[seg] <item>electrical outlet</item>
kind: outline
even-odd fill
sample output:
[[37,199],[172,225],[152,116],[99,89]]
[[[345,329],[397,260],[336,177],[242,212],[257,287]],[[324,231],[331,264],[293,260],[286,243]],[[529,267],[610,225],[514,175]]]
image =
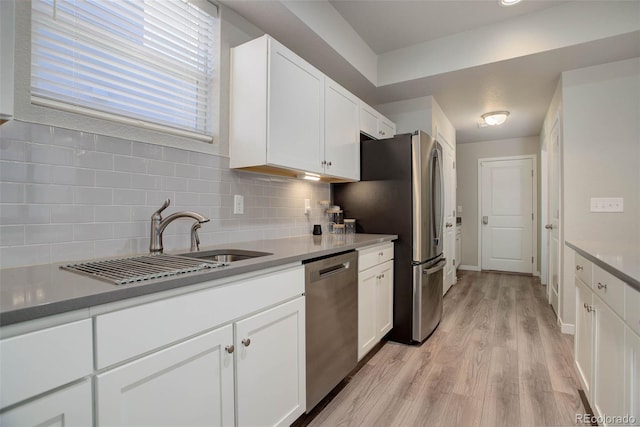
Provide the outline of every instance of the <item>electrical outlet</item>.
[[619,197],[614,198],[590,198],[590,212],[624,212],[623,198]]
[[234,195],[234,214],[244,214],[244,197],[241,195]]
[[310,199],[304,199],[304,214],[306,215],[310,215],[311,213],[311,204]]

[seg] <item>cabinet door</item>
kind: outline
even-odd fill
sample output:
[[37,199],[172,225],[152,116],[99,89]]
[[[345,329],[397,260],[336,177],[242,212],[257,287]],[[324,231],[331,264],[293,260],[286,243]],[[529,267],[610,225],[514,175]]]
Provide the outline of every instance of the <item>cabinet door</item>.
[[575,363],[586,395],[592,403],[592,396],[593,372],[593,312],[588,310],[592,305],[592,290],[584,284],[578,279],[576,279],[576,328],[574,340],[574,351]]
[[392,329],[393,323],[393,260],[380,265],[376,289],[376,342],[380,341],[384,335]]
[[625,369],[625,399],[626,405],[624,413],[636,419],[632,425],[640,426],[640,337],[634,333],[631,329],[627,327],[625,333],[626,350]]
[[85,427],[93,425],[92,414],[92,396],[90,380],[86,380],[32,401],[0,414],[0,425],[7,427],[49,426],[72,427]]
[[376,332],[377,328],[376,319],[376,298],[378,277],[382,271],[379,267],[375,266],[364,271],[359,272],[358,281],[358,358],[359,360],[371,350],[377,342],[377,336]]
[[[269,39],[268,114],[268,127],[267,160],[269,164],[310,172],[323,173],[324,147],[324,94],[325,86],[323,74],[274,40]],[[251,126],[250,122],[245,126]]]
[[359,117],[360,131],[365,134],[373,138],[378,139],[381,137],[378,134],[378,113],[365,103],[361,102],[360,105]]
[[306,403],[305,374],[305,307],[304,296],[262,312],[236,323],[235,328],[235,336],[237,372],[237,424],[243,426],[259,426],[291,425],[305,410]]
[[396,129],[396,125],[392,122],[384,117],[380,116],[378,123],[378,132],[380,139],[391,138],[395,135]]
[[326,78],[325,105],[325,173],[332,176],[356,180],[360,180],[360,144],[358,122],[359,103],[355,96],[330,79]]
[[624,367],[625,353],[624,336],[625,326],[623,322],[599,297],[594,296],[595,317],[594,332],[595,348],[594,389],[593,408],[596,415],[605,416],[603,415],[620,416],[624,415]]
[[232,326],[228,325],[106,372],[96,377],[97,410],[97,426],[226,426],[234,424],[233,356],[225,348],[233,343]]

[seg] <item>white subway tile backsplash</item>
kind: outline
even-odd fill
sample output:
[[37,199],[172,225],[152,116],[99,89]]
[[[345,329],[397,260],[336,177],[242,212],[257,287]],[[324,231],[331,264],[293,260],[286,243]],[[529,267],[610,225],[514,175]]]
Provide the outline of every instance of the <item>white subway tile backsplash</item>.
[[7,225],[32,224],[46,224],[50,222],[50,209],[49,205],[29,204],[0,204],[0,225]]
[[72,235],[73,237],[73,224],[45,224],[43,225],[25,225],[25,243],[28,245],[34,244],[67,242]]
[[83,242],[76,242],[54,243],[51,246],[51,262],[77,262],[75,261],[90,259],[94,257],[94,242],[90,241],[85,241]]
[[2,225],[0,228],[0,246],[19,246],[24,245],[25,241],[25,225]]
[[131,184],[132,178],[130,173],[107,171],[95,171],[95,183],[96,187],[123,188],[127,189],[131,188]]
[[146,202],[146,193],[144,190],[130,189],[113,189],[113,203],[120,205],[144,205]]
[[74,165],[81,168],[85,168],[105,170],[113,170],[114,164],[113,154],[108,153],[104,153],[93,151],[78,149],[74,149]]
[[[203,225],[199,234],[203,246],[241,241],[309,234],[314,223],[327,224],[317,201],[330,199],[329,184],[310,183],[229,170],[229,158],[15,121],[0,127],[0,229],[1,247],[0,268],[55,262],[146,253],[149,247],[149,223],[151,215],[169,198],[171,203],[164,216],[180,210],[192,210],[209,217],[211,221]],[[164,241],[166,250],[188,249],[191,220],[179,220],[167,228]],[[235,215],[232,210],[234,193],[245,196],[245,215]],[[304,198],[312,199],[312,214],[308,219],[302,210]]]
[[55,205],[51,206],[51,223],[54,224],[66,223],[70,224],[79,223],[90,223],[94,222],[94,207],[89,205],[77,205]]
[[74,190],[74,204],[103,205],[111,205],[113,202],[113,190],[108,188],[80,187],[76,187]]
[[24,184],[19,183],[7,182],[0,182],[0,203],[23,203],[25,198],[24,195],[25,193]]
[[113,232],[114,226],[110,223],[96,223],[92,224],[73,224],[73,241],[93,241],[111,239],[113,238]]
[[73,187],[69,186],[61,185],[37,184],[27,184],[25,187],[25,202],[32,204],[69,204],[74,202],[74,194]]

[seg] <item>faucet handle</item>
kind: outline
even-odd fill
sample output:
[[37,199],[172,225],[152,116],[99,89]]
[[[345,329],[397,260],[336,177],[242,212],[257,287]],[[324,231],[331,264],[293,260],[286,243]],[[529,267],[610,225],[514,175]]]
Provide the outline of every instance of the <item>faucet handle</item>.
[[165,210],[170,204],[170,199],[167,199],[163,204],[152,216],[153,217],[159,217],[161,216],[161,212]]

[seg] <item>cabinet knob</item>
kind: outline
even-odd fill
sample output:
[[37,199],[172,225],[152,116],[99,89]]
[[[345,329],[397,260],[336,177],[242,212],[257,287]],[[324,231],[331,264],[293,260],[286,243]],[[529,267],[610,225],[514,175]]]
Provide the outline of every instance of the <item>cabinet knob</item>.
[[251,344],[251,342],[250,338],[246,338],[241,341],[244,346],[247,347]]
[[326,165],[327,162],[324,160],[321,162],[321,165],[324,165],[322,166]]
[[233,345],[229,345],[225,347],[225,350],[228,352],[226,353],[230,353],[230,354],[234,352],[234,347]]
[[384,272],[381,276],[381,278],[384,278],[385,277]]
[[447,221],[446,225],[446,229],[447,228],[453,227],[453,224],[452,223],[448,223]]
[[576,271],[578,271],[583,270],[583,266],[577,265],[576,266]]
[[588,312],[590,313],[595,312],[595,308],[591,305],[586,305],[585,303],[586,307],[585,307],[587,311]]
[[326,165],[331,166],[332,164],[332,162],[330,161],[326,163],[328,164]]
[[597,284],[597,288],[600,289],[605,289],[606,291],[607,287],[607,284],[603,284],[599,282]]
[[551,224],[547,224],[543,227],[548,230],[552,230],[553,229],[553,225]]
[[384,252],[379,252],[378,254],[379,256],[383,256],[384,254]]

